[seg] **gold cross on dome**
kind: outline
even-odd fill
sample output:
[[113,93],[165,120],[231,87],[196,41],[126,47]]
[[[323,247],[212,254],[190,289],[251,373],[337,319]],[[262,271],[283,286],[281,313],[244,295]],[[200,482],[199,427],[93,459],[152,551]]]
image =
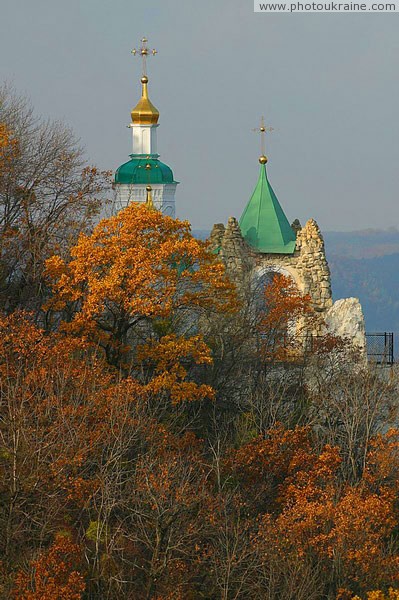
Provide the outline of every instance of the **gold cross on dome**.
[[261,134],[261,155],[264,156],[265,154],[265,136],[266,132],[270,132],[274,131],[274,128],[270,126],[266,126],[265,123],[263,115],[261,118],[260,126],[257,128],[253,129],[253,131]]
[[141,41],[141,47],[138,49],[134,48],[131,52],[134,56],[138,54],[142,57],[142,75],[147,77],[146,62],[147,56],[151,55],[155,56],[157,54],[157,50],[154,49],[150,50],[147,45],[148,41],[148,39],[144,37],[143,37]]

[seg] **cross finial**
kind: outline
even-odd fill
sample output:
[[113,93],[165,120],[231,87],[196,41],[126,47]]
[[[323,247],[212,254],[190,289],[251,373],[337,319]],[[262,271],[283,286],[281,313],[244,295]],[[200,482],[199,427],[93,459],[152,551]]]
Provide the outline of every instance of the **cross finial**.
[[270,126],[266,126],[265,123],[264,118],[262,115],[260,122],[260,126],[257,128],[253,129],[253,131],[261,134],[261,156],[259,160],[263,164],[267,162],[267,158],[265,155],[265,136],[266,132],[270,132],[274,131],[274,128]]
[[143,37],[141,41],[141,47],[138,49],[134,48],[131,52],[134,56],[135,55],[139,54],[142,58],[142,76],[147,77],[146,60],[148,55],[151,54],[154,56],[157,54],[157,50],[154,49],[150,50],[147,45],[148,41],[147,37]]

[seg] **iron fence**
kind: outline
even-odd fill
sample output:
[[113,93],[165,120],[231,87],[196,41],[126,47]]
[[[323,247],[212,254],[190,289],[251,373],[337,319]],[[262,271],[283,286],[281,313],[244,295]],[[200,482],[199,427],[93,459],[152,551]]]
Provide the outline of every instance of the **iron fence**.
[[367,352],[368,358],[378,364],[393,365],[394,361],[394,334],[391,332],[384,332],[380,333],[366,333],[367,347]]

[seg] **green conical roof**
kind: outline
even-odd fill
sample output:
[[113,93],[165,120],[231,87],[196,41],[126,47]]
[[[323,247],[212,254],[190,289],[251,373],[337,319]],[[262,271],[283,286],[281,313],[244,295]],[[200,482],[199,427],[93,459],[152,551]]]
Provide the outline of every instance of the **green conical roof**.
[[268,180],[265,165],[261,163],[259,178],[254,191],[243,213],[239,222],[242,234],[248,244],[260,252],[265,253],[292,254],[295,250],[296,236],[290,225]]

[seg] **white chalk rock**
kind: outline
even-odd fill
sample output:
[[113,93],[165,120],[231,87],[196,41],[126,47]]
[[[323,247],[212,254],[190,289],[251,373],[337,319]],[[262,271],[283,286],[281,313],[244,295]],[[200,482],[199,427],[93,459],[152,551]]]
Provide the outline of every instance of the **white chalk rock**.
[[355,298],[344,298],[336,301],[325,313],[325,321],[328,331],[332,334],[339,337],[345,338],[352,341],[354,346],[357,346],[362,352],[366,353],[366,342],[364,317],[361,305],[359,299]]

